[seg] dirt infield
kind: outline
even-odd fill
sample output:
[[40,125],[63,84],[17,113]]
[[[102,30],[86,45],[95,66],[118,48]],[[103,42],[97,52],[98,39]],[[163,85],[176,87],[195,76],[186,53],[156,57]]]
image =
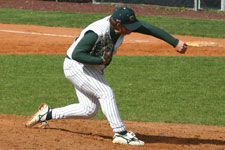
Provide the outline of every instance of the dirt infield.
[[[0,53],[9,54],[61,54],[65,55],[68,48],[74,40],[80,33],[81,29],[71,28],[49,27],[38,26],[32,25],[20,25],[4,24],[0,24],[0,32],[1,46]],[[153,37],[140,34],[133,33],[126,37],[124,43],[119,49],[117,55],[141,56],[145,55],[172,56],[182,56],[182,54],[177,53],[174,48],[167,43]],[[187,54],[186,52],[185,56],[225,56],[225,39],[217,39],[196,37],[186,36],[182,36],[174,35],[175,37],[184,41],[189,44]]]
[[[30,129],[24,127],[24,122],[29,118],[24,116],[4,115],[0,115],[1,120],[0,125],[0,149],[6,150],[11,149],[21,150],[24,149],[52,149],[65,150],[63,149],[96,150],[103,150],[107,149],[120,150],[124,149],[155,150],[179,150],[183,149],[194,150],[225,150],[225,127],[174,124],[160,123],[140,122],[124,121],[128,129],[134,131],[140,139],[146,142],[146,146],[135,147],[112,144],[112,139],[113,133],[107,121],[93,120],[66,120],[50,121],[50,129],[41,129],[37,127]],[[5,54],[61,54],[65,55],[67,49],[82,29],[48,27],[44,27],[29,25],[18,25],[0,24],[0,32],[1,46],[0,53]],[[139,55],[149,55],[172,56],[180,55],[168,44],[158,39],[138,34],[132,34],[126,38],[123,45],[119,50],[118,55],[128,55],[132,56]],[[189,46],[188,53],[182,56],[225,56],[225,39],[216,39],[193,37],[174,35],[177,37],[194,46]],[[199,43],[192,43],[197,41]]]

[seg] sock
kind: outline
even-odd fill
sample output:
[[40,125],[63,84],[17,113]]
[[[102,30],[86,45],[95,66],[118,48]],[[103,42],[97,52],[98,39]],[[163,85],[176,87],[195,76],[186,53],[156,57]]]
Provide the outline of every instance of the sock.
[[125,130],[126,131],[118,132],[120,135],[124,135],[127,134],[127,131]]
[[51,120],[52,118],[52,111],[50,111],[47,115],[46,120]]

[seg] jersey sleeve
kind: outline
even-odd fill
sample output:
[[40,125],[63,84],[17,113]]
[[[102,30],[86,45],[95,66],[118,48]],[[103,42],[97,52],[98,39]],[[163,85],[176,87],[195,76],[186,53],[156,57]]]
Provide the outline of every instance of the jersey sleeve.
[[136,32],[149,35],[153,36],[162,40],[168,43],[174,47],[178,46],[177,45],[179,40],[175,38],[168,33],[161,29],[152,25],[142,21],[138,21],[142,24],[141,25],[137,30],[133,31]]
[[99,57],[92,56],[89,54],[96,42],[98,38],[98,35],[92,31],[88,31],[79,42],[73,51],[72,55],[72,59],[73,59],[79,62],[87,64],[93,64],[98,65],[103,64],[103,62],[101,58]]

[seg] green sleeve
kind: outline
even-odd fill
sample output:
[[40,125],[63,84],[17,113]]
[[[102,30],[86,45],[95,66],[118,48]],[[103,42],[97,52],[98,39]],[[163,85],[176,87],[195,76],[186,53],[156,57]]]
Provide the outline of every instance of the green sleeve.
[[103,64],[103,62],[101,58],[99,57],[92,56],[89,54],[92,49],[98,38],[98,35],[92,31],[88,31],[84,36],[79,42],[75,48],[72,54],[72,59],[73,59],[79,62],[87,64]]
[[163,30],[152,25],[144,22],[142,21],[138,21],[141,23],[141,27],[140,27],[135,31],[133,32],[136,32],[144,34],[151,35],[155,37],[165,41],[166,42],[170,44],[174,47],[176,47],[178,43],[178,41],[180,40],[176,39],[168,33]]

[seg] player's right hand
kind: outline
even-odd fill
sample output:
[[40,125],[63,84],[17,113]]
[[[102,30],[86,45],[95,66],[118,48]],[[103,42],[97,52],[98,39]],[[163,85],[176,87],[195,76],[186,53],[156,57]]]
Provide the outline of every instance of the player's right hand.
[[180,40],[179,41],[175,49],[176,49],[177,52],[184,54],[186,52],[187,48],[187,44],[184,42]]

